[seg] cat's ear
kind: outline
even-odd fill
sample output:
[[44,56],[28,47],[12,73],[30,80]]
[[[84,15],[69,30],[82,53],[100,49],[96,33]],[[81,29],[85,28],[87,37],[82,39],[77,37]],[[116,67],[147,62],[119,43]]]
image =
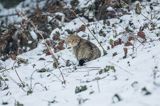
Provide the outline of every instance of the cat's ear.
[[76,33],[73,35],[77,37],[78,38],[82,38]]
[[77,34],[76,30],[73,34],[73,35],[77,35]]
[[69,41],[69,37],[72,35],[68,35],[65,39],[65,43],[68,43]]

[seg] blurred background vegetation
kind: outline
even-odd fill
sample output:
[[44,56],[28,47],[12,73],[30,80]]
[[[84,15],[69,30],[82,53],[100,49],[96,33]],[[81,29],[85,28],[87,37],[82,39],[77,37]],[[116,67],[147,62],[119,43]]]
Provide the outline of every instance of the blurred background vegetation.
[[25,0],[0,0],[0,2],[3,6],[5,8],[9,8],[14,7],[20,3],[21,2]]

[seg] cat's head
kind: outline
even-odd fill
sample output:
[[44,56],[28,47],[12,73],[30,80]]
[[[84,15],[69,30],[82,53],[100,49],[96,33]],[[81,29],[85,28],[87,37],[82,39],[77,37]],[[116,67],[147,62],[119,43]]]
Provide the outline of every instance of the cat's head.
[[73,47],[77,46],[79,43],[81,38],[77,35],[73,34],[74,35],[70,35],[65,39],[67,40],[65,40],[68,46]]

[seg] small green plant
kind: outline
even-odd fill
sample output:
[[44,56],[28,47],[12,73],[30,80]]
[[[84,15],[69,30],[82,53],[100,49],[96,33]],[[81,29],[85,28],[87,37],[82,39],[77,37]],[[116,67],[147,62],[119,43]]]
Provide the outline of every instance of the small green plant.
[[105,32],[101,29],[99,32],[99,35],[105,37],[106,36]]
[[33,91],[34,90],[30,89],[27,91],[27,95],[29,95],[33,93]]
[[8,81],[8,78],[6,77],[0,76],[0,88],[1,90],[5,90],[9,89],[8,85],[7,85],[6,81]]
[[141,90],[142,94],[146,96],[146,95],[150,95],[153,94],[149,91],[148,90],[146,87],[143,87]]
[[112,98],[112,102],[115,103],[122,101],[122,99],[119,94],[115,94]]
[[4,102],[3,100],[2,105],[8,105],[8,102],[6,101]]
[[113,45],[114,44],[114,40],[112,39],[110,39],[109,42],[110,45]]
[[116,70],[114,66],[106,66],[105,68],[100,70],[98,73],[101,74],[111,71],[115,72]]
[[23,104],[18,101],[15,101],[15,105],[13,106],[25,106]]
[[76,86],[75,91],[76,94],[84,91],[87,90],[87,86],[85,85],[83,86]]
[[52,106],[51,105],[59,102],[56,100],[56,95],[53,99],[48,101],[48,106]]
[[86,98],[79,97],[78,99],[77,97],[78,104],[81,105],[90,99]]

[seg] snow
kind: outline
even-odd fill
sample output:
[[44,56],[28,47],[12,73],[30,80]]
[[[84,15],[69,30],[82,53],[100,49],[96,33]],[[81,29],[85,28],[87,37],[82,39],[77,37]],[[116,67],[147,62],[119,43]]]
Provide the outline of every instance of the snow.
[[107,10],[109,11],[113,11],[115,10],[111,7],[108,7]]
[[80,0],[79,3],[78,7],[79,9],[88,7],[88,6],[92,5],[95,1],[96,0]]
[[[41,40],[37,48],[28,52],[18,56],[18,58],[28,59],[28,64],[23,64],[22,62],[19,66],[14,60],[9,59],[4,62],[0,61],[1,65],[2,66],[9,70],[2,73],[0,69],[0,77],[3,76],[8,78],[8,81],[5,81],[9,88],[10,89],[2,90],[4,86],[0,86],[0,106],[5,102],[9,102],[7,106],[13,106],[16,100],[26,106],[90,106],[160,106],[160,96],[158,95],[160,92],[160,52],[160,43],[155,33],[159,31],[158,26],[157,26],[155,31],[145,30],[144,31],[147,37],[147,42],[143,44],[139,43],[139,41],[135,41],[134,45],[136,49],[134,52],[131,47],[129,49],[127,58],[123,59],[124,54],[123,51],[123,45],[119,45],[111,49],[107,50],[108,54],[97,59],[86,63],[86,65],[81,67],[77,65],[78,63],[73,54],[71,49],[66,49],[54,54],[57,57],[59,57],[60,69],[65,77],[66,84],[62,84],[62,78],[59,69],[53,69],[53,60],[51,56],[47,56],[43,51],[46,47],[45,48],[44,44]],[[111,26],[103,25],[103,21],[98,21],[89,23],[84,17],[79,17],[87,24],[89,24],[90,31],[94,30],[98,40],[102,42],[102,45],[106,50],[110,39],[117,39],[118,38],[125,35],[120,35],[115,38],[114,35],[113,29]],[[136,33],[142,24],[150,22],[141,15],[136,15],[133,10],[130,15],[126,15],[119,18],[123,20],[120,24],[118,19],[109,19],[110,23],[116,25],[115,29],[118,33],[123,32],[125,27],[128,26],[128,22],[132,20],[136,28],[133,33]],[[67,29],[76,31],[83,23],[77,18],[70,22],[64,24],[61,29],[57,28],[51,32],[51,38],[56,31],[60,32],[63,39],[65,39],[68,34],[65,30]],[[97,42],[93,37],[89,30],[84,31],[86,32],[81,32],[77,33],[79,36],[86,35],[85,40],[90,36],[90,41],[94,43],[101,49]],[[105,68],[107,66],[114,66],[116,70],[114,73],[111,69],[109,72],[98,74],[100,70]],[[87,86],[87,90],[76,94],[74,89],[78,86],[83,86],[85,85]],[[17,75],[16,71],[25,85],[24,91],[16,84],[22,84]],[[98,36],[97,37],[98,33],[103,27],[104,26],[106,27],[102,30],[106,33],[106,37]],[[37,37],[33,31],[31,31],[32,38],[37,40]],[[142,91],[144,87],[152,94],[146,95],[146,91]],[[66,61],[70,60],[72,66],[66,66]],[[116,97],[113,95],[118,94],[122,101],[118,101]],[[37,71],[43,68],[48,70],[45,72],[39,72]],[[115,51],[119,55],[112,56]],[[30,90],[34,91],[30,94],[26,93]],[[156,19],[155,23],[160,23],[160,21]],[[145,15],[149,17],[149,15],[146,15],[146,10],[142,10],[145,12],[144,16]],[[156,40],[152,42],[148,39],[153,39]],[[38,60],[43,57],[46,60]],[[156,72],[156,78],[154,78],[154,72]],[[79,3],[83,3],[86,1],[83,0]],[[155,7],[159,9],[159,6]]]
[[2,4],[1,3],[0,6],[0,12],[3,8]]
[[33,39],[36,40],[37,40],[37,36],[35,32],[33,31],[34,30],[30,31],[30,33]]

